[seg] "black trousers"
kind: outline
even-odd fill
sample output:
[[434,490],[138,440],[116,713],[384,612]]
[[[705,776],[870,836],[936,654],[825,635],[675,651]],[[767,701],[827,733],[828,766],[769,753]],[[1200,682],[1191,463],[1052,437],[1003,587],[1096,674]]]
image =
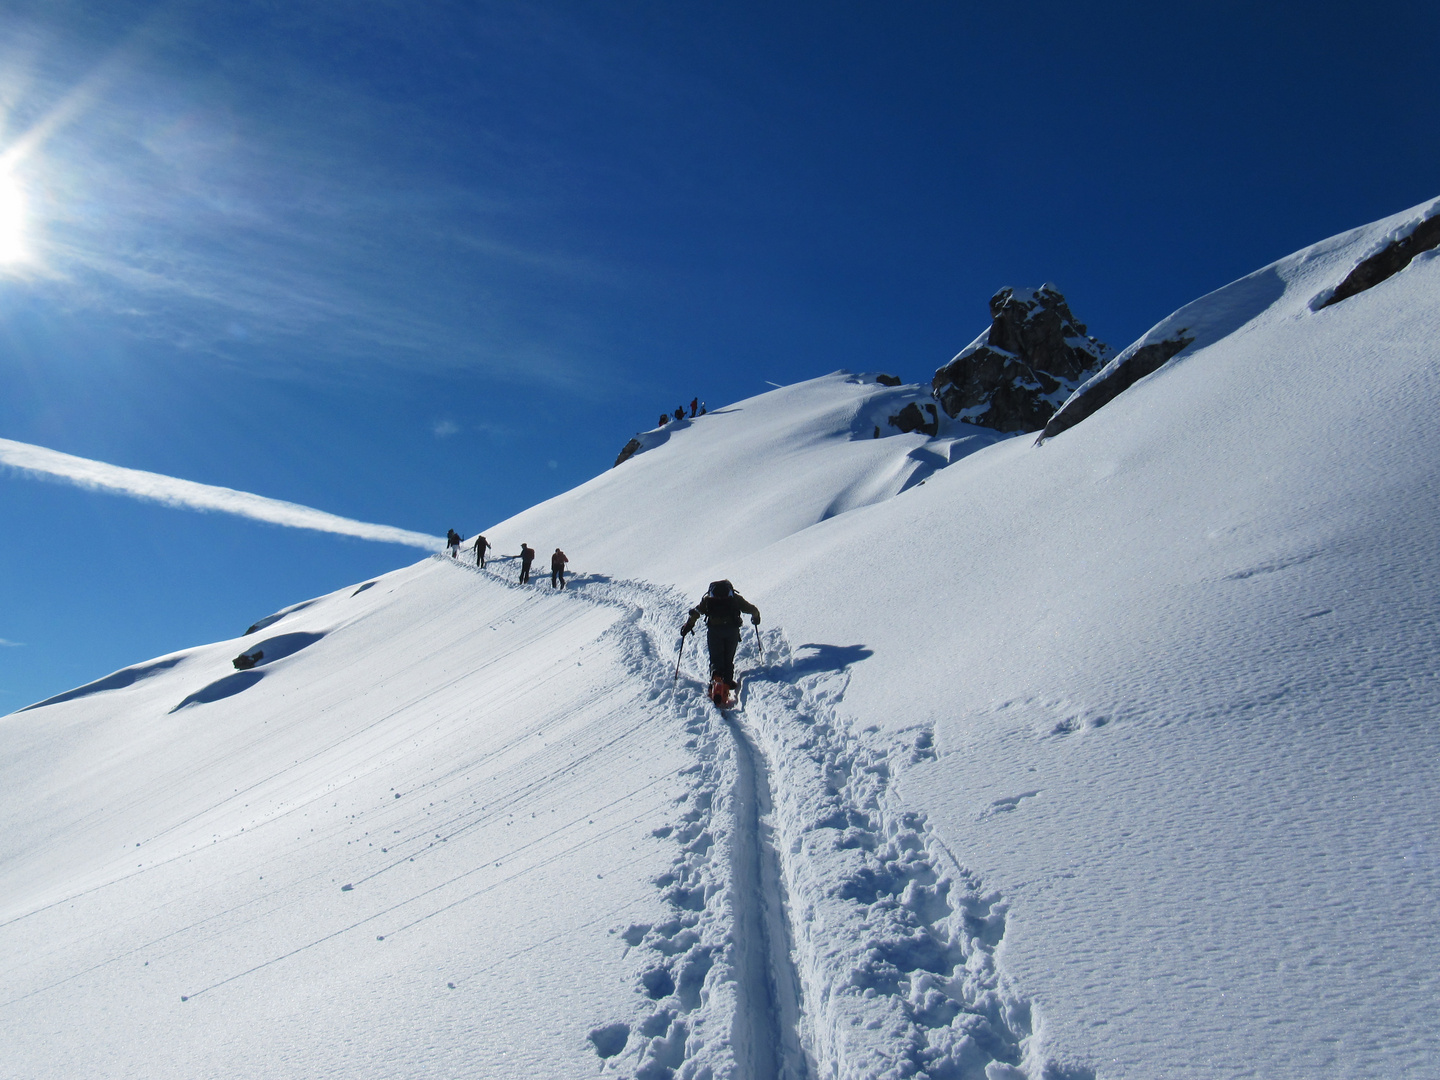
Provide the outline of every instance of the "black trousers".
[[564,568],[552,568],[551,583],[553,588],[557,587],[562,589],[565,587]]
[[530,562],[522,562],[521,571],[519,581],[521,583],[528,583],[530,575]]
[[734,658],[740,642],[741,626],[719,625],[710,622],[707,626],[707,641],[710,657],[712,676],[722,678],[728,683],[734,683]]

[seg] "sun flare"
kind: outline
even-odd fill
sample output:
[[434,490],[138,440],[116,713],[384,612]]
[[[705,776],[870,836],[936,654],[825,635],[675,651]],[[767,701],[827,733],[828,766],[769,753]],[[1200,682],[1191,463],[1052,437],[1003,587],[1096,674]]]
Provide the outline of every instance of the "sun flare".
[[27,256],[25,241],[26,203],[24,192],[12,176],[0,172],[0,265],[11,264],[23,261]]

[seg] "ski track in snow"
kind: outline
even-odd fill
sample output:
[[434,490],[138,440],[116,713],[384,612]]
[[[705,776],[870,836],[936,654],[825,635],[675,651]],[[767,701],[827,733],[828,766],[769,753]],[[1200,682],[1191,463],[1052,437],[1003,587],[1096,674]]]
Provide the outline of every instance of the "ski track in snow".
[[[627,925],[617,933],[633,964],[636,992],[632,1016],[590,1031],[603,1074],[646,1080],[850,1078],[957,1080],[1089,1080],[1091,1072],[1063,1070],[1042,1055],[1036,1010],[1001,977],[995,955],[1005,935],[1007,905],[961,866],[928,828],[923,815],[901,807],[889,788],[894,771],[932,756],[928,731],[907,745],[881,746],[876,728],[855,733],[838,710],[848,681],[843,660],[834,670],[818,670],[813,658],[797,659],[782,631],[767,628],[764,658],[757,652],[755,631],[746,636],[737,662],[745,679],[739,707],[723,715],[705,697],[703,641],[690,641],[677,681],[673,651],[689,600],[670,588],[579,573],[573,576],[566,598],[621,608],[626,615],[611,628],[634,674],[648,683],[650,700],[677,713],[695,758],[671,821],[652,834],[675,844],[672,869],[653,881],[669,917]],[[441,560],[518,588],[498,572]]]

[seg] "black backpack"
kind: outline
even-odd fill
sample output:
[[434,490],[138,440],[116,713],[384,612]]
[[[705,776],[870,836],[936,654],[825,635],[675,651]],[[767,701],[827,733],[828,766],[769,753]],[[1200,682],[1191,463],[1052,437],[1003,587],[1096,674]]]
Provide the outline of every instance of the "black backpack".
[[707,620],[721,624],[737,626],[741,625],[742,610],[737,596],[728,580],[722,580],[710,584],[706,608]]

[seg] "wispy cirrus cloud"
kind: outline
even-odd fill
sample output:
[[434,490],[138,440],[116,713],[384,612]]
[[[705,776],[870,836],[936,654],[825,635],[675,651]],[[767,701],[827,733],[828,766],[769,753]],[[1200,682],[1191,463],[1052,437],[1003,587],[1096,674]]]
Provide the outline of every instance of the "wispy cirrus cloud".
[[23,647],[25,643],[10,641],[6,639],[0,639],[0,647]]
[[579,387],[594,370],[597,330],[575,312],[580,297],[622,289],[624,277],[569,247],[568,236],[547,224],[566,191],[541,193],[531,174],[535,148],[491,128],[463,130],[470,162],[458,178],[454,169],[426,167],[435,148],[457,141],[424,110],[373,98],[367,84],[341,69],[249,52],[249,76],[214,80],[191,60],[206,20],[170,10],[113,32],[122,43],[107,51],[55,24],[25,35],[0,29],[0,166],[11,170],[29,198],[34,261],[17,273],[39,301],[63,311],[112,317],[135,337],[233,358],[264,369],[351,378],[364,369],[468,369],[505,381]]
[[0,463],[24,472],[61,481],[92,490],[108,491],[174,507],[226,513],[274,524],[420,548],[434,552],[443,546],[443,539],[396,527],[353,520],[298,504],[227,488],[109,464],[7,439],[0,439]]

